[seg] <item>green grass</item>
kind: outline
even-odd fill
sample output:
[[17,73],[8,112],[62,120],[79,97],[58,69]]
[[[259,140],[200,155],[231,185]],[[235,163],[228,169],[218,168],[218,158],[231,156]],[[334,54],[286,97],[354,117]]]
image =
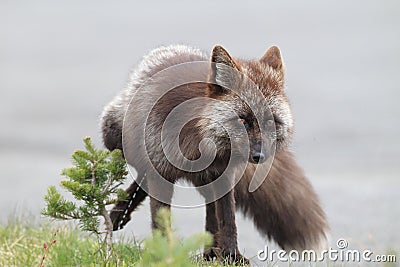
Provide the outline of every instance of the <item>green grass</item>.
[[[54,238],[56,241],[48,250],[47,256],[44,260],[44,266],[133,266],[140,259],[139,255],[140,250],[138,244],[132,241],[122,241],[114,245],[114,254],[112,260],[107,264],[104,263],[103,256],[98,240],[94,237],[82,232],[69,224],[63,224],[59,227],[48,224],[34,225],[18,221],[4,226],[0,226],[0,266],[40,266],[44,252],[44,243],[50,244]],[[59,229],[55,238],[54,233]]]
[[[14,267],[40,266],[45,251],[44,242],[49,246],[53,240],[57,240],[54,244],[48,248],[47,255],[43,262],[43,266],[47,267],[80,266],[105,266],[110,267],[147,266],[146,258],[152,253],[156,252],[162,254],[162,251],[157,251],[157,245],[159,241],[153,237],[145,241],[141,244],[132,240],[122,240],[114,244],[113,251],[114,251],[112,259],[107,263],[104,262],[104,255],[97,238],[82,231],[71,223],[37,223],[26,220],[14,220],[5,225],[0,225],[0,266]],[[223,265],[217,262],[204,262],[198,255],[193,257],[189,265],[184,264],[181,266],[212,266],[217,267],[233,265]],[[152,266],[172,266],[164,263],[161,257],[161,260],[152,259]],[[176,244],[172,247],[165,244],[164,250],[173,249],[175,254],[177,249]],[[183,254],[178,252],[176,260],[181,263],[187,262],[186,260],[180,259]],[[143,251],[140,245],[146,245],[146,241],[150,252]],[[187,239],[185,244],[189,244],[195,240]]]

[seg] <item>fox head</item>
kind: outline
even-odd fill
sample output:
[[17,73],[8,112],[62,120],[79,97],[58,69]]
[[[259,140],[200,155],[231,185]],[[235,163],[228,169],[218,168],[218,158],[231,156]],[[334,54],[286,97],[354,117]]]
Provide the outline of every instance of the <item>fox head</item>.
[[[278,47],[272,45],[259,60],[243,60],[233,58],[222,46],[215,46],[211,55],[210,83],[208,87],[207,96],[216,100],[206,109],[210,120],[207,126],[208,138],[212,139],[217,145],[219,153],[223,153],[227,150],[233,151],[230,143],[235,140],[243,145],[248,144],[248,150],[247,160],[252,163],[262,163],[270,156],[272,144],[278,150],[286,148],[290,142],[293,130],[293,120],[288,100],[284,91],[284,69],[281,54]],[[240,147],[236,153],[241,154],[242,150]]]

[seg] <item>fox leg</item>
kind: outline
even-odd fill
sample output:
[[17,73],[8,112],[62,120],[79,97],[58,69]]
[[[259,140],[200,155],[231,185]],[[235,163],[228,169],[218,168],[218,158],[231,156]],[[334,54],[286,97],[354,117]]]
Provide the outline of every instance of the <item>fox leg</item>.
[[[214,237],[217,247],[216,253],[221,257],[227,259],[231,262],[236,263],[248,263],[248,260],[241,255],[238,249],[237,236],[237,229],[235,219],[235,208],[234,189],[231,189],[227,194],[215,201],[216,215],[218,222],[218,230]],[[230,180],[225,186],[229,186]]]
[[206,260],[213,260],[213,259],[218,257],[218,256],[215,250],[217,246],[217,244],[215,238],[218,232],[219,228],[219,224],[216,212],[216,206],[215,202],[211,202],[211,203],[206,204],[206,223],[205,230],[213,235],[213,242],[211,246],[211,247],[205,249],[203,256]]
[[[152,228],[153,230],[158,229],[160,229],[160,225],[158,223],[158,212],[161,208],[165,208],[169,210],[170,210],[170,204],[172,199],[173,193],[173,187],[174,186],[170,185],[164,187],[160,187],[157,180],[153,179],[149,178],[151,179],[148,179],[148,184],[150,200],[150,204],[152,224]],[[164,200],[162,201],[158,200],[160,199]]]
[[205,230],[214,235],[218,232],[218,223],[216,211],[216,207],[214,195],[214,192],[210,191],[210,189],[205,189],[201,186],[205,185],[201,182],[198,182],[194,181],[193,183],[196,187],[199,193],[204,197],[206,204],[206,221]]
[[205,248],[205,250],[203,256],[206,260],[212,260],[215,258],[217,258],[217,254],[215,252],[216,244],[215,240],[215,236],[217,233],[219,229],[219,224],[216,212],[216,204],[213,197],[215,195],[211,192],[203,191],[201,188],[201,184],[197,184],[199,185],[195,185],[199,188],[198,190],[201,195],[205,198],[206,204],[206,221],[205,230],[213,235],[213,243],[210,248]]
[[232,189],[231,191],[224,196],[216,201],[216,211],[219,225],[219,229],[215,236],[217,247],[220,251],[215,251],[223,257],[234,263],[248,263],[248,260],[241,255],[238,249],[237,238],[237,229],[235,219],[234,193]]
[[[213,260],[214,258],[225,259],[235,262],[248,263],[248,260],[243,257],[238,250],[237,239],[237,230],[235,220],[235,213],[234,194],[232,190],[220,199],[215,200],[215,192],[208,189],[204,189],[201,182],[197,182],[198,180],[192,181],[197,188],[200,194],[205,198],[206,204],[206,224],[205,229],[213,235],[213,245],[209,248],[205,249],[203,256],[206,260]],[[225,186],[229,188],[229,179]]]
[[218,221],[216,211],[216,207],[215,202],[211,202],[211,203],[206,204],[206,223],[205,230],[209,232],[213,235],[215,235],[218,231]]

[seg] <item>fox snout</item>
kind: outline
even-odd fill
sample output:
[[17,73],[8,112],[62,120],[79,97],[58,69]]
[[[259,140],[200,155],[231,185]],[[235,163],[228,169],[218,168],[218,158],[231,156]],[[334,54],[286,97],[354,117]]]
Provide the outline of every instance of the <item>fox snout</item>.
[[266,152],[265,149],[264,150],[261,142],[254,143],[256,144],[251,145],[250,149],[249,162],[255,164],[259,164],[264,163],[268,156],[267,150]]
[[261,152],[255,152],[251,154],[250,158],[250,162],[252,163],[259,164],[257,163],[262,163],[264,162],[266,157],[265,157],[264,153],[260,151]]

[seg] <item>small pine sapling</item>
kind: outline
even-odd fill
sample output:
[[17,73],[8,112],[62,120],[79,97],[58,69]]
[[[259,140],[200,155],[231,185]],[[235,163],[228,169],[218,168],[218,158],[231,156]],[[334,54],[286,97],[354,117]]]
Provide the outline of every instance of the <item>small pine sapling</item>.
[[[55,186],[50,186],[45,197],[46,206],[42,213],[44,215],[55,219],[66,220],[78,220],[82,230],[91,232],[97,235],[105,234],[106,254],[106,261],[111,257],[112,249],[113,227],[109,212],[106,208],[106,206],[127,198],[127,194],[124,190],[119,188],[125,181],[127,173],[125,161],[120,150],[111,151],[96,149],[88,136],[84,140],[86,151],[80,150],[75,151],[72,155],[72,161],[73,167],[64,169],[61,174],[69,179],[61,181],[61,186],[71,193],[78,202],[68,201],[58,192]],[[105,226],[105,231],[100,230],[100,218],[103,218]]]

